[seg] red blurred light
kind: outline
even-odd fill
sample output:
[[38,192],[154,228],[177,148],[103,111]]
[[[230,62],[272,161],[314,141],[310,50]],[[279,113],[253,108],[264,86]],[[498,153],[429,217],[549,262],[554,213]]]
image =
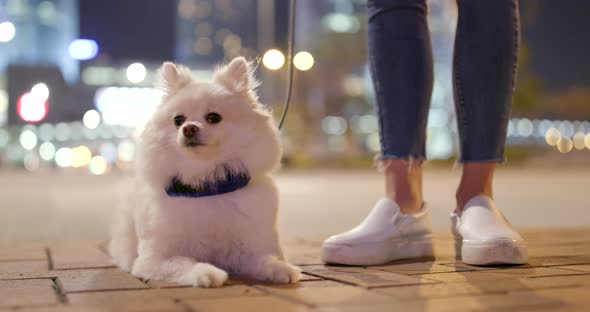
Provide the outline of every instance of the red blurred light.
[[32,123],[40,122],[42,120],[46,117],[49,109],[48,100],[40,98],[36,96],[30,92],[27,92],[20,97],[17,102],[17,113],[25,122]]

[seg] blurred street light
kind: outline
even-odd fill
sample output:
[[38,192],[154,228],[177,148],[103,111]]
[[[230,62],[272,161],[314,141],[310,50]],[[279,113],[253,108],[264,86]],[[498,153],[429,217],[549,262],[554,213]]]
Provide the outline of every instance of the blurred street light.
[[294,65],[297,69],[302,71],[306,71],[312,68],[314,64],[314,58],[309,52],[303,51],[297,53],[294,57],[293,62]]
[[567,153],[571,151],[573,147],[573,144],[571,139],[567,137],[561,137],[558,142],[557,147],[560,153]]
[[7,42],[11,41],[14,37],[16,32],[16,29],[13,23],[9,22],[4,22],[0,23],[0,42]]
[[100,114],[95,110],[88,110],[83,116],[83,122],[85,126],[89,129],[96,129],[100,123],[101,119]]
[[26,130],[21,133],[19,137],[19,141],[22,147],[27,150],[31,150],[36,147],[38,140],[36,135],[33,131],[29,130]]
[[97,55],[99,51],[99,47],[96,41],[88,39],[76,39],[71,42],[68,47],[68,51],[70,55],[73,59],[80,60],[88,60],[93,59]]
[[141,63],[133,63],[127,67],[126,74],[128,80],[133,83],[139,83],[145,80],[147,73],[146,67]]
[[264,54],[262,62],[265,67],[271,70],[276,70],[280,69],[283,65],[285,61],[285,57],[282,52],[276,49],[272,49],[270,50],[269,50]]

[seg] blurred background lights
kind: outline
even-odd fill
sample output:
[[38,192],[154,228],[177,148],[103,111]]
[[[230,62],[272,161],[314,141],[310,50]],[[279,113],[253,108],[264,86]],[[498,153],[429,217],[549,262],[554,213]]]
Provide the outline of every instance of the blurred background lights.
[[49,161],[53,159],[55,155],[56,150],[54,145],[50,142],[45,142],[40,145],[39,150],[39,154],[42,160]]
[[585,144],[586,148],[590,150],[590,133],[588,133],[587,135],[586,133],[585,140]]
[[7,146],[10,141],[10,137],[9,132],[2,128],[0,128],[0,148]]
[[561,135],[560,131],[553,127],[552,127],[548,129],[545,134],[545,138],[548,145],[552,146],[556,146],[558,143],[561,137]]
[[89,148],[85,146],[80,146],[71,150],[71,166],[75,168],[86,166],[91,160],[92,156],[91,152]]
[[19,139],[19,141],[22,147],[27,150],[31,150],[36,147],[38,140],[36,135],[33,131],[29,130],[25,130],[20,134]]
[[360,132],[366,134],[370,134],[376,132],[378,129],[378,124],[377,117],[373,115],[369,114],[360,117],[358,123],[358,127]]
[[8,108],[8,96],[6,91],[2,90],[0,90],[0,113],[6,112]]
[[133,83],[139,83],[145,80],[147,73],[146,67],[141,63],[133,63],[128,66],[126,72],[126,76],[129,81]]
[[360,24],[358,20],[355,16],[349,14],[341,13],[332,13],[324,16],[322,20],[323,27],[331,31],[339,33],[354,33],[360,30]]
[[105,173],[107,169],[108,165],[107,161],[101,156],[94,156],[90,161],[88,168],[91,173],[95,175],[101,175]]
[[55,139],[59,141],[66,141],[70,139],[72,130],[71,130],[70,126],[65,123],[61,122],[56,125],[55,130]]
[[31,92],[27,92],[20,97],[17,102],[17,113],[24,121],[33,123],[38,122],[45,118],[48,112],[48,104],[46,99],[44,100],[39,94],[35,94]]
[[573,144],[571,139],[567,137],[561,137],[558,142],[557,145],[557,149],[558,149],[560,153],[564,153],[564,154],[569,152],[572,150]]
[[134,143],[128,140],[125,140],[120,143],[118,147],[118,157],[120,161],[129,162],[133,160],[135,149]]
[[70,56],[74,59],[79,60],[89,60],[95,58],[99,51],[98,45],[96,41],[88,39],[76,39],[71,42],[68,47],[68,51]]
[[45,83],[37,83],[31,88],[31,92],[30,93],[37,97],[39,101],[44,101],[48,100],[50,93],[50,91],[48,87]]
[[370,151],[375,153],[381,151],[380,138],[378,133],[374,133],[369,135],[368,135],[366,139],[366,143],[367,147]]
[[70,167],[72,163],[72,150],[69,148],[64,147],[59,149],[58,149],[56,153],[55,154],[55,161],[58,166],[63,167]]
[[323,131],[327,134],[334,135],[343,135],[346,131],[347,127],[347,123],[345,119],[341,117],[337,116],[328,116],[322,119],[322,127]]
[[295,67],[299,70],[304,71],[306,71],[312,68],[314,64],[314,59],[312,55],[308,52],[304,51],[301,51],[296,54],[293,59],[293,63]]
[[574,147],[578,150],[583,150],[585,147],[585,134],[582,132],[577,132],[573,137],[572,139]]
[[13,23],[7,21],[5,22],[0,23],[0,42],[7,42],[11,41],[14,37],[16,33],[16,29]]
[[111,163],[115,162],[117,159],[117,147],[111,142],[105,142],[100,145],[99,150],[100,155],[108,162]]
[[83,116],[83,122],[86,127],[90,129],[96,129],[100,123],[101,118],[99,113],[95,110],[88,110]]
[[264,54],[262,62],[265,67],[271,70],[276,70],[280,69],[283,65],[285,61],[285,57],[281,51],[274,49],[270,49],[272,50],[269,50]]
[[533,124],[529,119],[523,118],[518,122],[517,126],[517,130],[518,134],[522,137],[528,137],[532,135],[534,130]]
[[23,162],[23,164],[26,170],[29,171],[35,171],[39,169],[40,163],[39,157],[38,157],[36,153],[29,153],[24,157]]

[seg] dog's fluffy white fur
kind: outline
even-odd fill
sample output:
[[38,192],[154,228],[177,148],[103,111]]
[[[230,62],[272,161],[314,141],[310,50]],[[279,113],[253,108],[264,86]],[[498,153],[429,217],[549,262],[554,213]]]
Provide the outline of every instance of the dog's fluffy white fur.
[[[278,202],[278,191],[270,174],[278,166],[281,155],[278,132],[270,114],[258,101],[255,90],[257,83],[253,75],[253,65],[241,56],[215,71],[211,81],[198,81],[192,78],[190,69],[167,62],[160,69],[161,87],[164,92],[162,103],[148,122],[138,139],[134,188],[130,201],[116,221],[109,250],[117,265],[135,276],[146,279],[165,280],[198,287],[217,287],[223,285],[229,273],[275,283],[293,283],[300,279],[300,269],[286,262],[281,251],[276,225]],[[174,176],[185,184],[197,187],[214,180],[228,171],[248,172],[252,179],[246,187],[225,194],[196,198],[168,196],[165,190]],[[198,146],[188,146],[182,129],[188,125],[198,126]],[[208,122],[206,116],[212,111],[222,116],[221,122],[213,124]],[[175,125],[174,116],[184,115],[187,120],[180,126]]]

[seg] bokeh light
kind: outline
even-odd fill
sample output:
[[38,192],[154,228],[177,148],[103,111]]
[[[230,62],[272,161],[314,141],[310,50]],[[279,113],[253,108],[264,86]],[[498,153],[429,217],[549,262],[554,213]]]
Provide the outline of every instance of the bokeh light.
[[32,92],[27,92],[20,97],[17,102],[17,113],[24,121],[32,123],[38,122],[44,119],[48,112],[48,105],[47,101],[42,99],[42,97],[37,94],[33,94]]
[[285,57],[282,52],[276,49],[272,49],[270,50],[269,50],[264,54],[262,62],[265,67],[271,70],[276,70],[280,69],[283,65],[285,61]]
[[37,146],[38,139],[36,135],[33,131],[29,130],[25,130],[20,134],[19,139],[19,141],[22,147],[27,150],[31,150]]
[[144,81],[146,77],[147,73],[147,70],[145,66],[141,63],[133,63],[128,66],[126,72],[126,76],[129,81],[133,83],[139,83]]
[[558,143],[561,137],[561,135],[560,131],[553,127],[551,127],[546,131],[545,136],[546,142],[551,146],[556,146]]
[[88,60],[92,59],[96,57],[99,51],[99,47],[96,41],[88,39],[76,39],[71,42],[68,47],[68,52],[70,56],[74,59],[79,60]]
[[83,116],[83,122],[85,126],[89,129],[96,129],[100,123],[101,119],[100,114],[95,110],[88,110]]
[[105,173],[108,167],[108,164],[106,160],[101,156],[94,156],[90,161],[88,168],[91,173],[95,175],[101,175]]
[[578,150],[583,150],[585,147],[585,134],[582,132],[577,132],[573,137],[572,139],[574,147]]
[[16,29],[13,23],[6,21],[8,22],[4,22],[0,23],[0,42],[8,42],[12,40],[15,36],[16,32]]
[[92,157],[92,156],[91,152],[89,148],[85,146],[79,146],[79,147],[72,149],[72,154],[71,152],[72,157],[71,166],[75,168],[81,167],[87,165],[90,161]]
[[571,139],[567,137],[561,137],[558,142],[557,145],[557,149],[558,149],[560,153],[567,153],[571,151],[573,147],[573,144]]
[[314,59],[312,55],[308,52],[304,51],[301,51],[296,54],[293,59],[293,63],[295,67],[299,70],[304,71],[306,71],[312,68],[314,64]]
[[55,161],[58,166],[63,167],[70,167],[72,163],[72,150],[69,148],[64,147],[59,149],[58,149],[56,153],[55,154]]
[[54,144],[50,142],[45,142],[40,145],[39,150],[39,154],[42,160],[49,161],[53,159],[55,155],[56,151]]

